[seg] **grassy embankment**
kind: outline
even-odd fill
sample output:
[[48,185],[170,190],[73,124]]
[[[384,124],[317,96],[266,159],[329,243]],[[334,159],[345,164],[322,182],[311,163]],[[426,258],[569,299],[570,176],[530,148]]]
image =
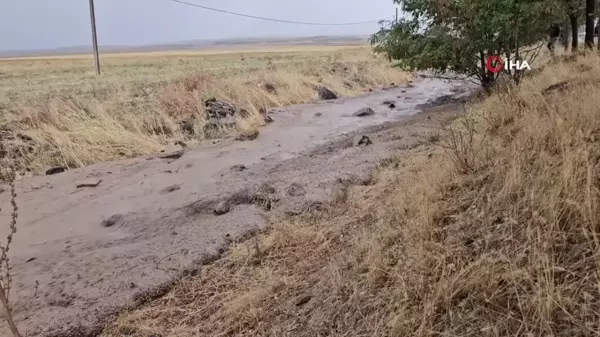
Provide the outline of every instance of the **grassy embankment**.
[[[92,59],[88,56],[76,56],[11,59],[0,60],[0,135],[4,147],[18,152],[9,163],[20,169],[41,170],[53,165],[81,166],[102,161],[155,153],[174,141],[189,138],[180,126],[182,121],[189,121],[194,127],[193,140],[204,140],[205,109],[204,100],[213,97],[231,102],[251,113],[251,118],[238,121],[236,129],[224,133],[254,130],[264,123],[259,111],[267,108],[307,102],[315,99],[314,85],[323,85],[343,96],[360,94],[366,88],[405,82],[409,78],[406,73],[389,67],[387,61],[372,54],[368,47],[356,47],[299,46],[268,48],[264,52],[255,49],[194,52],[187,51],[155,53],[102,55],[103,76],[95,77]],[[14,131],[21,132],[34,140],[14,139]],[[274,86],[274,92],[264,87],[267,82]],[[24,142],[33,148],[28,149]]]
[[[106,329],[104,336],[120,336],[127,331],[139,336],[389,336],[593,336],[600,332],[600,246],[599,229],[600,145],[600,107],[597,102],[600,89],[600,59],[593,57],[547,67],[534,77],[526,79],[520,89],[492,97],[469,108],[468,114],[456,121],[437,149],[424,155],[422,147],[399,153],[379,170],[374,185],[352,187],[348,200],[323,216],[274,220],[271,230],[233,248],[226,257],[204,268],[199,276],[183,280],[168,295],[124,315]],[[570,84],[550,87],[565,80]]]

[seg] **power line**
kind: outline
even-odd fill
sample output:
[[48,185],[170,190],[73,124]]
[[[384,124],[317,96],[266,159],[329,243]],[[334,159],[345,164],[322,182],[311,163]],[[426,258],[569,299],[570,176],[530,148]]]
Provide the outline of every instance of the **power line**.
[[250,18],[261,20],[302,25],[328,26],[341,26],[358,25],[370,23],[375,23],[381,20],[374,20],[358,22],[342,23],[319,23],[305,22],[286,20],[270,18],[251,15],[233,12],[225,10],[214,8],[201,5],[180,0],[171,0],[174,2],[186,5],[223,13]]

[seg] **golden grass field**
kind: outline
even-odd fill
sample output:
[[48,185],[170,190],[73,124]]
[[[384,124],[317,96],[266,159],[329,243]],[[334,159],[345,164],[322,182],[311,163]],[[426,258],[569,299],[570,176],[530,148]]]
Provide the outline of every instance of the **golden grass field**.
[[[594,56],[546,66],[540,73],[525,79],[521,88],[505,91],[473,105],[448,128],[437,148],[430,153],[419,148],[398,153],[377,172],[374,185],[352,187],[348,200],[323,217],[274,219],[271,230],[234,247],[226,257],[202,269],[201,275],[184,279],[167,295],[131,312],[127,312],[105,330],[104,336],[117,337],[132,331],[137,336],[409,336],[589,336],[600,334],[600,231],[599,222],[600,152],[600,113],[596,95],[600,88],[600,59]],[[307,294],[314,300],[309,307],[295,305]],[[550,86],[564,81],[570,84],[547,90]]]
[[[258,128],[263,122],[258,111],[267,108],[307,102],[315,99],[314,85],[324,85],[343,96],[360,94],[366,88],[405,82],[409,77],[406,73],[390,67],[388,61],[374,55],[368,47],[292,46],[273,47],[218,50],[193,52],[182,51],[101,55],[103,76],[96,77],[91,56],[71,56],[0,59],[0,134],[5,147],[13,147],[21,154],[12,159],[4,158],[3,162],[22,170],[38,171],[53,165],[77,167],[103,161],[155,153],[177,140],[187,140],[179,125],[183,121],[191,121],[196,131],[192,141],[205,138],[202,129],[205,119],[203,101],[212,97],[229,101],[249,111],[252,117],[238,122],[237,130],[223,130],[227,132]],[[10,132],[20,132],[33,139],[30,149]],[[272,83],[277,90],[274,94],[264,89],[264,83]]]

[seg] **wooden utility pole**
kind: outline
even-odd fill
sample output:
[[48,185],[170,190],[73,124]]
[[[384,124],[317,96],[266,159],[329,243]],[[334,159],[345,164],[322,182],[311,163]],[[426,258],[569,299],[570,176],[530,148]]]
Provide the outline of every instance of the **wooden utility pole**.
[[91,21],[92,39],[94,52],[95,64],[96,71],[97,75],[101,75],[100,69],[100,65],[98,48],[97,39],[96,26],[95,17],[94,4],[94,0],[89,0],[90,17]]
[[398,8],[396,7],[395,22],[397,25],[398,23]]

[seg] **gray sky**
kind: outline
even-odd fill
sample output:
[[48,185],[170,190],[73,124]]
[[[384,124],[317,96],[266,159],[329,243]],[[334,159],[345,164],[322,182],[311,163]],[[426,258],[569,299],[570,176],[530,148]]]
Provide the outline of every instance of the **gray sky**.
[[[177,42],[186,40],[248,37],[370,34],[378,29],[377,23],[354,26],[305,26],[263,21],[224,14],[184,5],[167,0],[95,0],[99,45],[139,45]],[[88,6],[87,0],[0,0],[0,50],[24,50],[89,45],[91,41]],[[391,0],[185,0],[190,2],[246,14],[297,21],[334,23],[364,21],[393,18],[396,9]]]

